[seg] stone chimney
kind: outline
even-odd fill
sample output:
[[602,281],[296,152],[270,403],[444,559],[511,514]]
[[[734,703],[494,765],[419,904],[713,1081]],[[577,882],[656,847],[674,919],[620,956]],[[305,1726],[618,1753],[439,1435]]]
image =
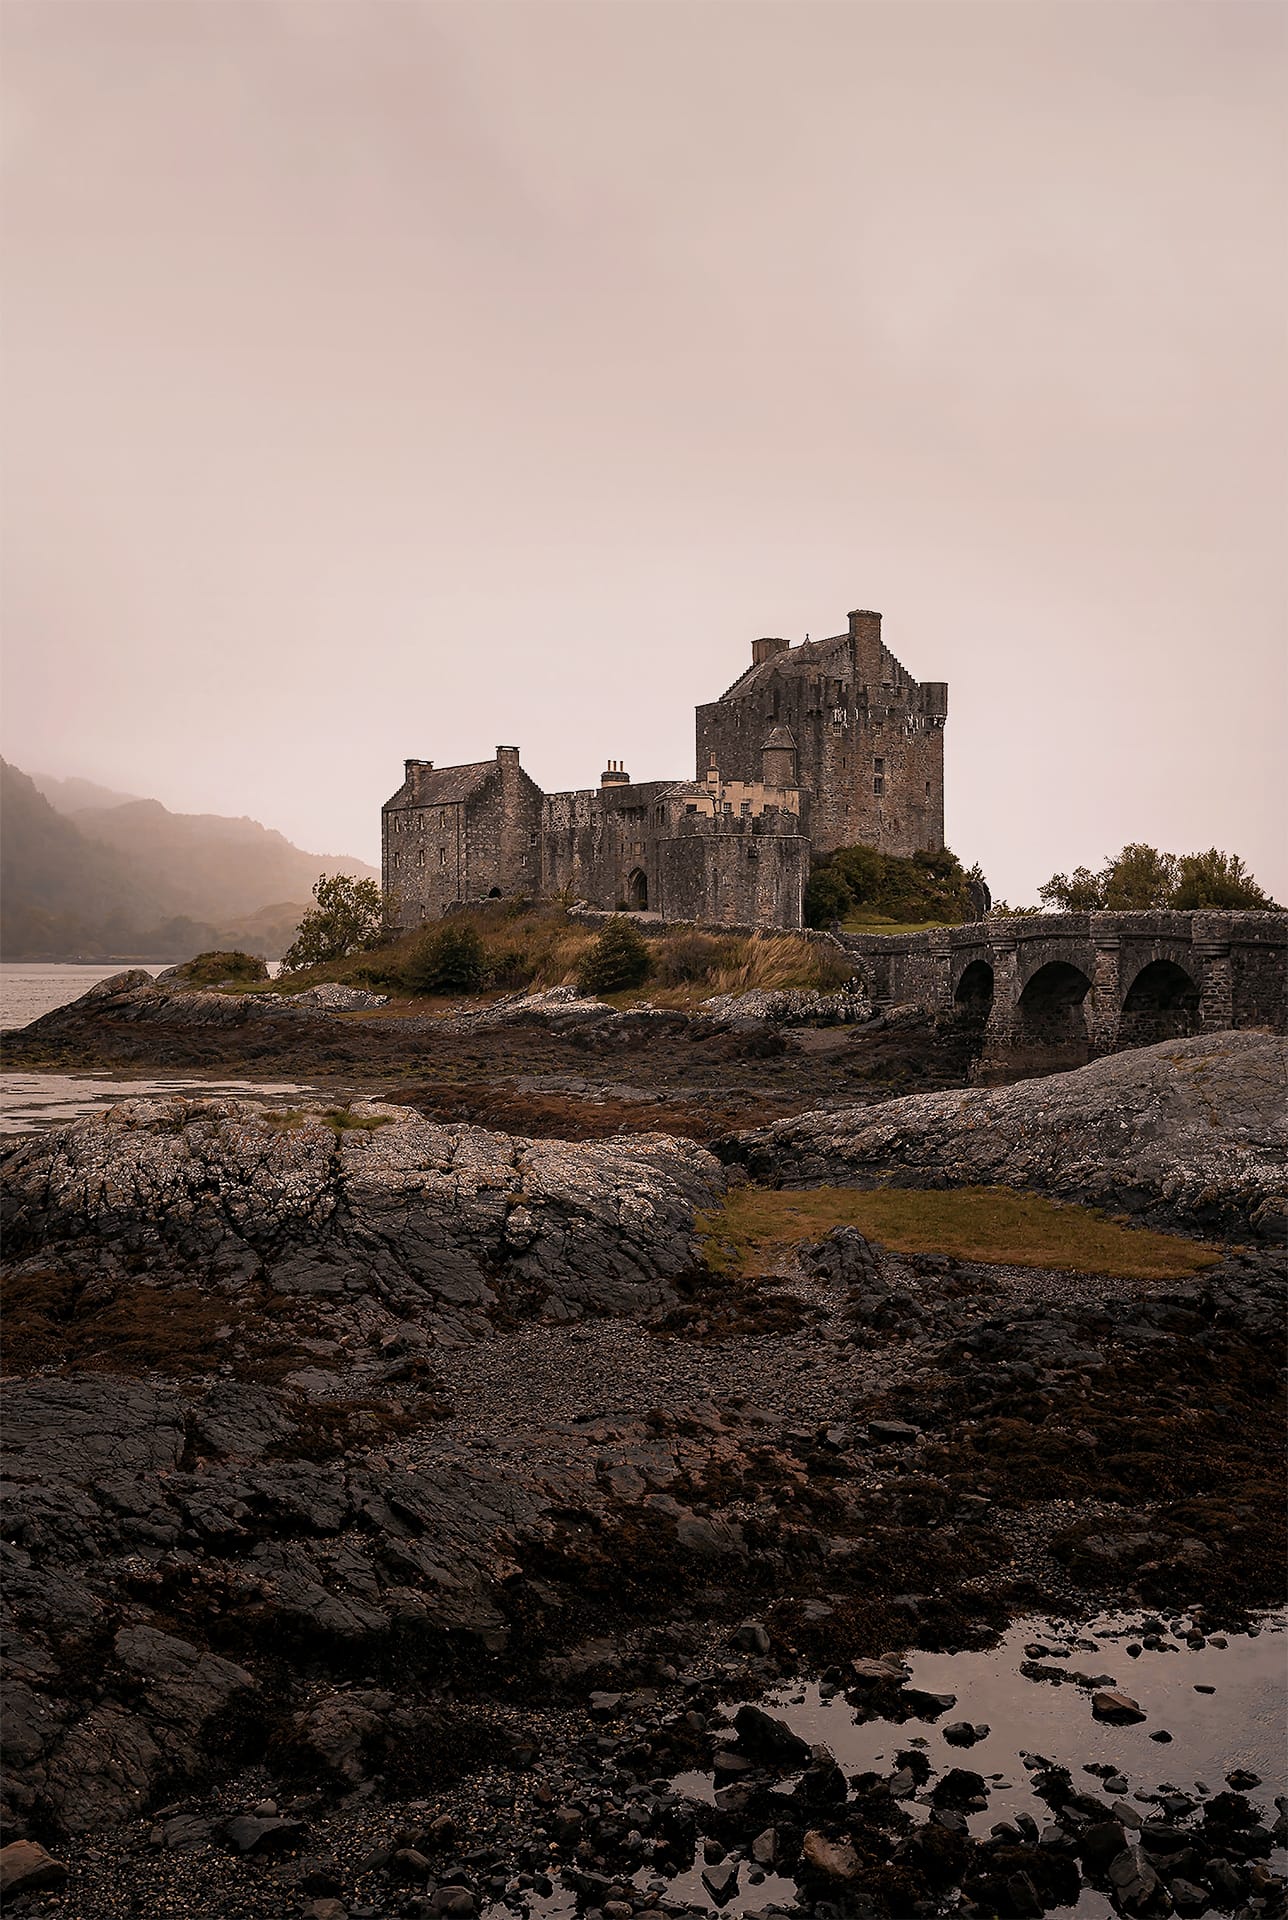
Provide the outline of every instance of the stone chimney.
[[416,797],[420,782],[418,777],[424,772],[432,770],[433,764],[432,760],[410,759],[404,761],[405,777],[405,782],[411,786],[413,800]]
[[601,775],[601,787],[625,786],[631,784],[630,776],[620,761],[610,760]]
[[753,665],[758,665],[775,656],[789,650],[790,644],[789,639],[778,637],[762,637],[752,641],[752,657]]
[[850,612],[848,616],[849,633],[856,638],[869,639],[880,641],[882,616],[879,612],[867,610],[856,610]]

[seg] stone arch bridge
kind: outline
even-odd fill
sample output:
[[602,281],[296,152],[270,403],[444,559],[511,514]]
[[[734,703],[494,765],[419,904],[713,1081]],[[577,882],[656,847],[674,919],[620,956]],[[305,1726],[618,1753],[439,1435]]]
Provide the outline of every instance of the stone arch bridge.
[[993,919],[943,931],[884,935],[841,935],[845,948],[863,958],[873,999],[888,1004],[911,1003],[980,1028],[982,1076],[993,1063],[1039,1071],[1083,1063],[1095,1055],[1206,1031],[1258,1027],[1288,1032],[1288,913],[1195,911],[1037,915]]

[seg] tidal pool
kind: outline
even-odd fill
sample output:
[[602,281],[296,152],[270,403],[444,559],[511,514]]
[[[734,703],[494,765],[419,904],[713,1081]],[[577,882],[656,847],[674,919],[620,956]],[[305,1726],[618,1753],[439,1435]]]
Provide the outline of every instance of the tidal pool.
[[[944,1773],[958,1767],[985,1776],[988,1807],[967,1817],[971,1833],[986,1839],[996,1823],[1027,1817],[1043,1829],[1054,1817],[1030,1784],[1040,1761],[1069,1769],[1075,1790],[1124,1803],[1147,1819],[1157,1814],[1160,1794],[1188,1794],[1197,1805],[1225,1789],[1227,1774],[1258,1776],[1247,1796],[1274,1821],[1273,1799],[1288,1790],[1284,1729],[1288,1697],[1288,1615],[1267,1615],[1250,1633],[1211,1638],[1194,1647],[1183,1637],[1192,1621],[1139,1614],[1103,1616],[1080,1625],[1048,1618],[1019,1620],[991,1649],[950,1654],[910,1651],[908,1689],[953,1698],[951,1707],[901,1720],[861,1717],[839,1687],[816,1681],[780,1686],[758,1702],[809,1744],[827,1746],[847,1775],[896,1772],[900,1751],[921,1751],[933,1770],[927,1785],[902,1804],[915,1823],[930,1818],[929,1792]],[[647,1865],[631,1877],[636,1890],[676,1911],[740,1916],[796,1907],[796,1881],[759,1869],[730,1848],[738,1876],[716,1898],[704,1884],[701,1837],[693,1861],[681,1873],[663,1878]],[[547,1920],[568,1920],[578,1905],[571,1890],[558,1885],[548,1897],[519,1892],[485,1910],[491,1920],[519,1911]],[[1107,1724],[1092,1715],[1092,1682],[1130,1695],[1145,1717],[1133,1724]],[[698,1809],[714,1806],[718,1780],[713,1771],[676,1774],[668,1785]],[[1084,1886],[1074,1904],[1051,1910],[1074,1920],[1115,1920],[1115,1908],[1100,1890]],[[962,1721],[989,1728],[967,1747],[946,1741],[943,1730]],[[785,1819],[812,1824],[790,1800],[797,1774],[780,1781]],[[1282,1874],[1288,1861],[1281,1847],[1267,1864]],[[730,1703],[719,1715],[731,1725],[738,1703]],[[1037,1668],[1070,1676],[1063,1680],[1039,1677]],[[1163,1632],[1151,1632],[1145,1623],[1162,1618]]]

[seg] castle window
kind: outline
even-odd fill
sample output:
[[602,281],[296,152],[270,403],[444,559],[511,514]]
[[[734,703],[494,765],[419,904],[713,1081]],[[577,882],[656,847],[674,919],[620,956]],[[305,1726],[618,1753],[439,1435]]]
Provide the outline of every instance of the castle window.
[[930,797],[932,791],[931,782],[927,781],[925,784],[925,791],[927,796]]
[[439,822],[440,827],[445,827],[447,824],[447,814],[445,809],[440,809]]
[[844,708],[840,707],[834,707],[831,716],[833,724],[837,726],[844,726],[846,719],[846,712]]
[[750,801],[743,801],[740,806],[740,813],[742,817],[750,817],[752,809]]
[[884,780],[883,776],[878,775],[873,778],[873,791],[875,795],[879,795],[883,794],[884,788]]
[[441,869],[447,865],[447,850],[445,846],[440,846],[439,851],[439,865]]
[[400,866],[401,860],[401,856],[399,852],[395,852],[393,855],[393,865],[396,869]]
[[529,842],[531,848],[537,847],[539,842],[539,834],[537,830],[531,830]]
[[425,849],[421,848],[418,852],[417,857],[417,861],[418,867],[423,868],[426,863],[426,858]]
[[884,758],[880,757],[875,757],[873,763],[874,773],[879,774],[884,774],[885,770]]
[[697,813],[697,808],[696,803],[686,803],[685,808],[686,815],[693,815]]

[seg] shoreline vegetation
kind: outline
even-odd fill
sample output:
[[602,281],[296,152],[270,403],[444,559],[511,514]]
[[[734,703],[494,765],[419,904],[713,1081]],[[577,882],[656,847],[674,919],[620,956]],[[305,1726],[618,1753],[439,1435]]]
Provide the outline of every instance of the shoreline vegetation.
[[[245,968],[252,956],[228,956],[240,969],[235,989],[290,995],[316,985],[335,983],[385,992],[400,1000],[491,995],[579,984],[605,927],[578,920],[562,905],[498,904],[459,911],[425,928],[378,946],[267,979],[252,980]],[[648,964],[636,987],[600,991],[609,1002],[645,996],[655,1005],[687,1008],[702,998],[719,994],[798,989],[833,992],[855,977],[857,962],[835,945],[805,932],[763,932],[750,935],[722,935],[685,926],[638,933]]]

